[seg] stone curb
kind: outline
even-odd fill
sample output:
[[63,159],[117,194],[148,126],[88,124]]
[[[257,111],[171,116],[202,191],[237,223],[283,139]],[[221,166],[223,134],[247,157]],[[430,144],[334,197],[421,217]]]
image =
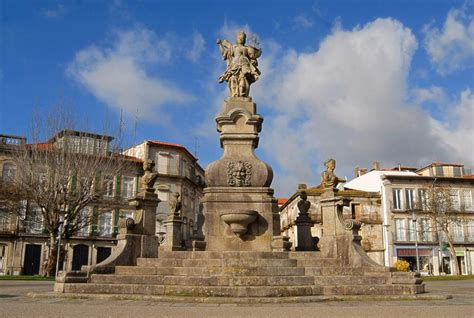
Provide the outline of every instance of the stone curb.
[[340,296],[336,295],[332,296],[306,296],[284,297],[190,297],[168,296],[141,295],[121,294],[78,294],[49,292],[47,293],[28,293],[27,296],[33,298],[53,298],[76,299],[117,300],[122,300],[153,301],[165,303],[197,303],[220,304],[268,304],[291,303],[309,303],[320,302],[343,301],[418,301],[416,300],[429,301],[444,300],[453,299],[452,295],[431,294],[403,295],[354,295]]

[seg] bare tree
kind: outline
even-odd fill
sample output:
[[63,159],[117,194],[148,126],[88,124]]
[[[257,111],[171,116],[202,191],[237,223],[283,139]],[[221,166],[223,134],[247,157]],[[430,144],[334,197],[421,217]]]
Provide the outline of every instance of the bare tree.
[[463,212],[464,208],[459,199],[456,199],[455,190],[448,186],[438,184],[434,183],[428,188],[424,190],[424,196],[421,198],[419,203],[420,207],[426,215],[431,220],[433,229],[437,234],[440,245],[442,239],[446,239],[449,248],[450,256],[454,263],[454,268],[452,272],[455,276],[459,274],[459,266],[454,245],[454,226],[462,226],[464,221]]

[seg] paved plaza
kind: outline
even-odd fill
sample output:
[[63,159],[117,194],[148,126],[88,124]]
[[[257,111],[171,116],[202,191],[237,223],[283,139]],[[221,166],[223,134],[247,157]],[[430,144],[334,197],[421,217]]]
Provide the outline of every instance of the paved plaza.
[[441,300],[379,301],[335,301],[300,304],[275,304],[255,305],[168,303],[149,301],[81,299],[69,298],[53,298],[29,297],[27,293],[46,293],[52,290],[53,282],[33,281],[0,281],[0,317],[148,317],[254,317],[364,317],[431,317],[474,317],[474,280],[462,281],[427,282],[427,292],[442,295],[452,295],[453,299]]

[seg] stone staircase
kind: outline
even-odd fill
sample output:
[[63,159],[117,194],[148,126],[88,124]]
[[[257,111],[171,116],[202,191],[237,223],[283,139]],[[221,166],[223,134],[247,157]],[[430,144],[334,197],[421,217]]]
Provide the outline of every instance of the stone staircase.
[[114,274],[103,274],[93,273],[83,282],[72,280],[64,283],[64,292],[78,294],[110,294],[209,297],[289,297],[335,295],[407,295],[423,292],[424,288],[419,278],[410,273],[394,273],[383,267],[343,267],[338,259],[321,258],[320,252],[161,252],[159,258],[137,258],[137,266],[116,266]]

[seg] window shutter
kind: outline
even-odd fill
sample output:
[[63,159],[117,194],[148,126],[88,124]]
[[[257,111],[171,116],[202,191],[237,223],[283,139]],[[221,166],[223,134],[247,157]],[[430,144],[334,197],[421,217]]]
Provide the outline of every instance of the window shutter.
[[118,231],[119,212],[119,210],[118,208],[114,210],[113,221],[113,230],[114,236],[117,235]]
[[93,209],[92,219],[91,226],[92,231],[92,236],[97,236],[98,234],[98,213],[99,215],[98,207],[95,206]]
[[121,175],[117,175],[116,178],[116,196],[117,198],[121,197]]

